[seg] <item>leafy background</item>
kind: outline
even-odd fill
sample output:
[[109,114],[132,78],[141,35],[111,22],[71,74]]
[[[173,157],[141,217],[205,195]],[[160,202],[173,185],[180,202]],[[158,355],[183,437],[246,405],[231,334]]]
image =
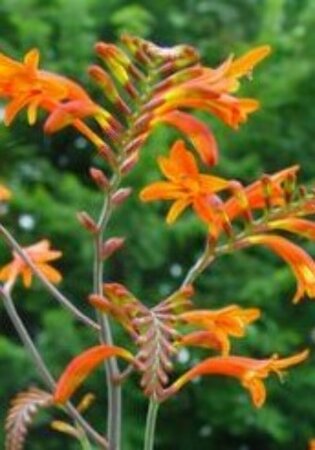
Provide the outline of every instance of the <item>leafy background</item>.
[[[314,176],[314,126],[315,120],[314,95],[315,2],[311,0],[195,0],[124,1],[119,0],[0,0],[0,49],[19,58],[31,47],[39,47],[42,53],[42,64],[51,70],[60,71],[89,85],[85,69],[93,59],[93,43],[97,40],[117,41],[121,32],[128,31],[167,46],[187,42],[200,49],[204,61],[213,66],[232,52],[238,54],[257,44],[270,43],[274,50],[272,56],[256,71],[253,81],[245,83],[243,93],[252,94],[262,101],[263,107],[237,134],[213,119],[207,119],[217,134],[221,151],[220,174],[248,182],[264,172],[271,172],[295,163],[302,165],[302,181],[311,183]],[[91,214],[97,211],[101,199],[88,178],[89,165],[98,163],[89,144],[69,130],[51,138],[44,137],[40,123],[30,129],[22,118],[9,129],[0,124],[1,179],[14,191],[14,199],[2,218],[24,246],[45,236],[50,238],[56,247],[63,250],[64,257],[59,266],[66,275],[62,287],[78,306],[89,312],[85,300],[91,289],[91,250],[89,238],[76,221],[75,212],[87,208]],[[159,418],[156,449],[269,450],[305,449],[309,438],[315,434],[315,379],[314,362],[310,362],[291,372],[284,385],[268,379],[268,400],[263,410],[254,410],[245,392],[234,381],[213,378],[194,383],[163,407]],[[119,210],[112,223],[111,233],[128,235],[128,246],[114,258],[106,273],[106,279],[123,282],[139,297],[152,303],[175,287],[198,253],[204,230],[189,213],[171,229],[163,221],[164,205],[140,205],[136,195],[142,186],[158,174],[154,160],[157,152],[166,151],[175,136],[169,130],[160,129],[144,148],[141,165],[129,177],[126,183],[134,187],[135,196]],[[235,343],[234,351],[261,357],[277,352],[286,355],[306,346],[315,347],[314,307],[311,301],[295,307],[289,302],[294,290],[294,281],[289,269],[270,253],[258,250],[239,253],[219,260],[198,283],[198,301],[203,304],[218,306],[233,302],[261,307],[265,313],[258,325],[251,328],[246,339]],[[56,377],[70,358],[94,342],[93,336],[58,307],[36,282],[32,290],[26,292],[20,288],[15,293],[17,307]],[[11,397],[31,384],[41,385],[2,308],[1,310],[0,363],[1,404],[0,411],[2,424]],[[124,450],[141,449],[146,405],[134,377],[125,388],[124,413]],[[51,415],[41,414],[32,429],[27,449],[38,450],[45,444],[45,450],[76,449],[78,445],[50,430]],[[98,401],[88,414],[99,430],[103,430],[106,402],[102,373],[96,373],[84,387],[97,393]],[[186,352],[178,361],[178,371],[184,371],[196,357]],[[1,262],[7,262],[9,255],[7,249],[1,244]],[[124,343],[124,335],[116,329],[117,342]],[[314,254],[315,247],[308,243],[308,250]],[[1,429],[0,442],[5,440]]]

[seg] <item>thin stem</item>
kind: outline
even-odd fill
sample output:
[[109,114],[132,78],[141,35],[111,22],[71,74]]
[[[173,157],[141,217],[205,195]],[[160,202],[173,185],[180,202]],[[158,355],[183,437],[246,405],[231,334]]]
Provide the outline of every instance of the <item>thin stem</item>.
[[90,443],[87,437],[85,432],[82,429],[81,435],[79,439],[82,449],[83,450],[92,450],[91,444]]
[[[106,376],[108,391],[108,408],[107,431],[109,446],[109,450],[119,450],[121,443],[121,386],[114,381],[121,376],[116,358],[110,358],[105,365]],[[103,290],[103,264],[102,253],[103,235],[110,218],[112,210],[111,199],[111,193],[116,190],[120,182],[120,175],[115,172],[111,184],[111,192],[106,193],[102,210],[98,222],[98,231],[94,238],[94,293],[102,296]],[[105,314],[98,313],[97,316],[100,327],[100,338],[101,342],[107,345],[113,345],[113,340],[109,320]]]
[[80,321],[86,325],[95,329],[99,331],[100,326],[91,319],[84,314],[78,309],[51,283],[49,281],[36,266],[28,255],[4,226],[0,224],[0,232],[3,236],[5,240],[8,244],[21,258],[30,268],[37,278],[41,281],[43,285],[53,296],[59,303],[69,311]]
[[[56,383],[41,356],[30,336],[16,309],[9,291],[4,289],[0,289],[0,294],[3,300],[4,306],[24,346],[28,352],[36,368],[45,384],[50,391],[54,393]],[[65,408],[68,413],[94,441],[104,449],[107,449],[108,445],[106,440],[94,430],[91,426],[81,415],[71,403],[67,403]]]
[[154,442],[156,423],[159,406],[159,403],[155,400],[151,398],[149,404],[146,423],[145,438],[144,446],[144,450],[153,450],[154,448]]
[[11,320],[24,346],[28,351],[35,366],[41,377],[44,381],[48,388],[53,391],[55,386],[55,382],[49,371],[46,366],[33,342],[28,333],[22,321],[19,316],[12,299],[11,295],[5,291],[6,290],[1,289],[0,294],[3,300],[3,304],[5,308],[7,313]]
[[212,263],[215,257],[214,253],[213,252],[213,248],[209,246],[209,245],[208,241],[202,254],[191,268],[187,274],[181,285],[181,288],[193,283],[196,279],[205,269],[207,267]]

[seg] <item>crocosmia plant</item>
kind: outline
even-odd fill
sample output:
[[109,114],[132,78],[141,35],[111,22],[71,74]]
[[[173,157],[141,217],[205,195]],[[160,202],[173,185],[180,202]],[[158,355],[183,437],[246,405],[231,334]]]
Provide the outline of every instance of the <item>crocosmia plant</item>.
[[[315,192],[298,186],[298,166],[286,167],[276,173],[264,174],[249,185],[220,176],[214,169],[220,157],[217,141],[208,125],[194,114],[200,111],[236,130],[259,108],[259,100],[239,95],[242,79],[249,77],[270,53],[269,45],[259,46],[238,57],[228,56],[217,68],[203,65],[197,50],[187,45],[164,48],[132,35],[123,35],[118,46],[103,41],[94,45],[98,62],[88,67],[88,75],[105,96],[104,105],[93,100],[83,87],[68,78],[41,68],[39,50],[32,49],[19,61],[0,53],[0,94],[5,104],[4,123],[12,127],[17,116],[26,111],[29,125],[38,122],[38,112],[45,113],[44,133],[53,134],[70,126],[91,143],[91,148],[99,157],[98,167],[90,167],[90,176],[105,200],[97,218],[85,211],[78,212],[78,227],[84,227],[94,249],[93,278],[88,299],[89,315],[83,313],[78,302],[74,304],[62,290],[62,278],[68,276],[56,269],[63,250],[46,238],[21,246],[10,232],[0,223],[0,234],[12,251],[12,258],[0,269],[1,295],[4,307],[43,382],[41,387],[30,387],[13,399],[6,421],[6,450],[23,450],[28,427],[39,408],[49,408],[54,416],[53,429],[77,440],[83,450],[96,449],[121,450],[122,388],[130,376],[137,377],[139,389],[147,399],[148,410],[143,441],[144,450],[153,450],[158,409],[165,408],[170,397],[181,402],[181,390],[198,377],[229,377],[247,391],[254,408],[263,408],[267,395],[265,381],[273,373],[281,379],[287,370],[304,362],[308,356],[308,348],[292,349],[292,355],[271,354],[258,359],[253,355],[234,354],[232,340],[245,338],[249,326],[260,318],[261,312],[254,304],[250,307],[234,304],[215,309],[195,306],[196,281],[221,255],[239,252],[251,246],[263,246],[280,257],[291,269],[297,285],[293,303],[315,296],[315,262],[309,254],[293,241],[295,235],[314,240],[315,224],[311,219],[315,212]],[[111,263],[111,256],[125,245],[125,237],[112,236],[110,217],[132,195],[151,209],[151,202],[166,202],[168,208],[165,227],[174,226],[185,215],[194,215],[204,229],[204,244],[199,257],[174,290],[149,308],[147,299],[140,299],[125,286],[113,280],[105,283],[104,268]],[[96,344],[74,357],[55,380],[15,307],[15,294],[23,289],[31,289],[36,278],[57,302],[91,331]],[[132,192],[128,185],[128,175],[141,160],[144,144],[160,124],[175,128],[182,136],[157,156],[157,178],[138,192]],[[105,369],[104,385],[98,387],[107,392],[106,417],[99,418],[97,424],[89,423],[83,415],[95,399],[92,394],[82,395],[80,403],[72,399],[93,371]],[[184,347],[199,348],[192,366],[184,373],[173,370],[177,355]],[[121,326],[129,341],[125,347],[117,346],[111,327],[113,320]],[[12,194],[6,186],[0,186],[0,201],[8,202]],[[67,414],[69,420],[59,419]]]

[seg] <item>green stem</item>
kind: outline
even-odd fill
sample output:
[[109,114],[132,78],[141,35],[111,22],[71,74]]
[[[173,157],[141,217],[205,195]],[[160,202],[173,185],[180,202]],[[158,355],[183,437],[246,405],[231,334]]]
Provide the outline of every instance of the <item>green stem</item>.
[[80,438],[80,442],[82,449],[83,450],[92,450],[92,448],[90,443],[84,431],[82,431],[82,434]]
[[[55,389],[56,383],[30,336],[16,309],[9,291],[1,288],[0,291],[4,306],[16,330],[18,335],[29,354],[37,370],[48,389],[53,393]],[[107,441],[94,430],[89,423],[85,421],[85,420],[71,403],[66,404],[66,410],[73,420],[77,422],[84,431],[94,440],[96,444],[100,445],[102,449],[108,449]]]
[[149,404],[146,423],[145,438],[144,446],[144,450],[153,450],[154,448],[154,442],[156,423],[159,406],[159,403],[155,400],[151,398]]
[[[120,372],[116,358],[110,358],[105,365],[106,377],[108,392],[108,404],[107,433],[109,450],[119,450],[121,445],[121,402],[122,398],[121,393],[121,387],[119,383],[115,383],[115,379],[119,378]],[[120,177],[117,172],[113,177],[111,184],[111,191],[106,195],[101,213],[98,222],[98,231],[95,236],[94,245],[94,292],[99,295],[103,295],[103,263],[102,254],[103,236],[111,215],[112,210],[111,199],[111,193],[116,190],[120,182]],[[98,313],[97,317],[100,328],[100,341],[104,344],[109,345],[113,345],[113,339],[110,325],[108,317],[104,314]]]
[[213,254],[213,249],[209,247],[209,246],[208,242],[207,244],[204,251],[197,261],[196,262],[191,268],[187,274],[181,285],[181,288],[193,283],[196,279],[205,269],[207,267],[211,264],[215,257],[214,252]]

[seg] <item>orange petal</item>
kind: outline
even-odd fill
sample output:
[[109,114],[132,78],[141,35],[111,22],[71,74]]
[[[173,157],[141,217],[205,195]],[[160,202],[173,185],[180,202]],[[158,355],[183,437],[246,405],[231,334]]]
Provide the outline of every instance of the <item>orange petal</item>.
[[154,120],[152,123],[164,122],[175,127],[187,136],[191,141],[204,163],[208,165],[215,165],[218,161],[218,150],[216,141],[213,134],[210,130],[209,127],[202,122],[191,115],[177,110],[168,113]]
[[68,365],[58,381],[54,395],[54,402],[60,404],[65,404],[75,391],[98,365],[109,358],[115,356],[119,356],[131,362],[133,359],[133,355],[123,348],[104,345],[98,345],[82,353],[71,361],[72,362]]
[[40,56],[39,50],[37,49],[31,49],[24,57],[24,63],[28,70],[31,71],[35,76],[36,71],[38,68]]
[[144,202],[158,200],[172,200],[177,199],[183,195],[181,190],[174,184],[170,182],[164,181],[156,182],[144,188],[140,193],[140,199]]
[[230,182],[231,181],[218,177],[209,175],[205,175],[201,174],[199,177],[200,183],[202,187],[202,190],[209,194],[220,191],[227,188],[229,186]]
[[315,240],[315,223],[305,219],[295,218],[290,218],[288,219],[282,219],[268,222],[268,228],[275,229],[280,229],[294,233],[305,237],[312,240]]
[[14,98],[10,101],[5,108],[4,115],[4,122],[6,126],[9,126],[15,118],[18,113],[29,103],[30,99],[30,98],[29,94],[24,94]]
[[50,282],[54,284],[58,284],[62,279],[62,277],[61,273],[51,266],[47,264],[38,264],[37,266],[38,268],[42,273]]
[[266,394],[266,389],[262,379],[252,377],[248,379],[245,378],[242,382],[243,387],[244,387],[249,390],[253,404],[258,408],[262,407],[265,402],[267,393]]
[[238,78],[250,73],[254,67],[256,65],[270,54],[271,48],[268,44],[263,46],[257,47],[253,49],[246,53],[242,56],[233,61],[229,68],[227,72],[227,76]]
[[315,262],[305,251],[285,238],[275,235],[256,235],[246,238],[246,241],[252,244],[265,245],[270,248],[287,262],[290,266],[296,277],[298,284],[297,290],[293,299],[293,303],[297,303],[303,295],[307,295],[311,298],[315,298]]
[[216,211],[213,207],[211,203],[211,199],[216,197],[214,195],[212,196],[208,195],[210,196],[199,196],[194,199],[193,204],[193,208],[198,216],[205,222],[209,224],[210,223],[215,221],[216,217]]
[[179,346],[191,346],[204,348],[208,348],[220,351],[225,355],[228,355],[230,351],[230,343],[226,335],[226,334],[214,331],[195,331],[183,336],[182,336],[179,342]]
[[181,198],[177,200],[173,203],[173,204],[169,210],[166,219],[166,223],[170,224],[174,223],[176,220],[190,204],[191,202],[189,199],[185,198]]
[[29,125],[33,125],[36,123],[38,110],[39,104],[40,103],[38,99],[38,101],[35,100],[31,102],[28,107],[27,112],[28,121]]
[[23,283],[25,287],[25,288],[29,288],[31,286],[32,280],[32,271],[29,267],[25,266],[23,269],[21,274],[22,274]]
[[173,181],[177,180],[181,177],[186,177],[195,178],[198,174],[198,167],[196,163],[195,159],[192,153],[186,149],[184,142],[181,140],[177,140],[173,145],[171,149],[169,157],[159,157],[158,162],[161,170],[165,177]]

